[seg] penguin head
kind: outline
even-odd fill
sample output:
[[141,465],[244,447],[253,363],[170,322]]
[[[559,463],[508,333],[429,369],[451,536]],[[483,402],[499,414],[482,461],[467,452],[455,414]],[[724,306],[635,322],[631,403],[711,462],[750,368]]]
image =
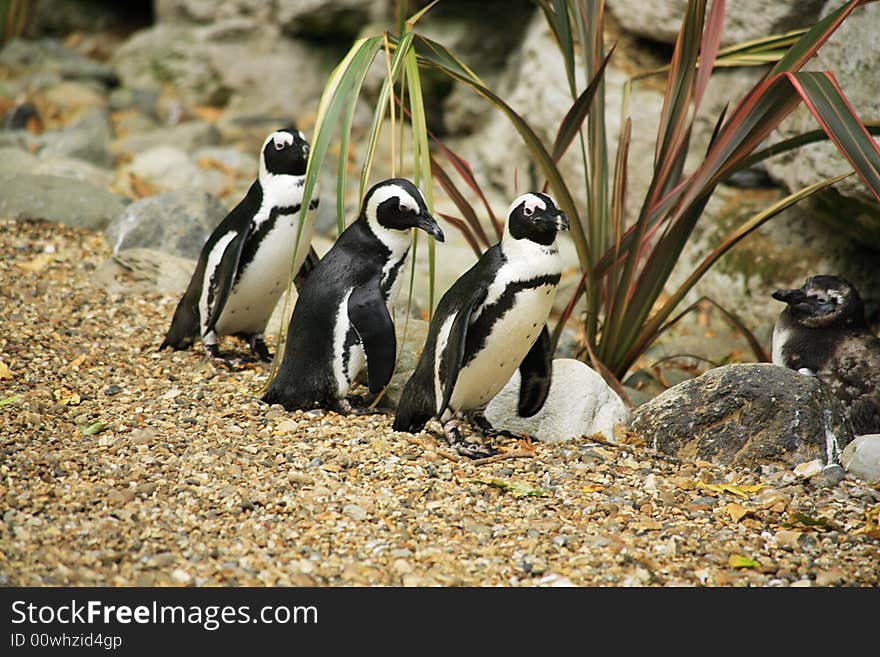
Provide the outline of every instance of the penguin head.
[[795,321],[808,328],[843,328],[867,326],[865,318],[863,302],[857,290],[845,279],[831,275],[818,275],[807,279],[802,288],[792,289],[781,289],[771,293],[773,298],[788,304],[788,312]]
[[526,239],[544,245],[551,245],[556,238],[556,232],[569,229],[569,223],[567,218],[549,195],[537,192],[524,194],[516,198],[509,207],[507,230],[514,239]]
[[367,193],[364,199],[362,213],[369,225],[378,224],[379,229],[405,231],[415,227],[423,230],[440,242],[444,241],[445,237],[439,225],[429,211],[420,190],[409,180],[402,178],[392,178],[376,184]]
[[310,148],[302,132],[291,127],[271,133],[264,142],[261,153],[260,177],[262,178],[266,175],[290,175],[301,176],[305,174]]

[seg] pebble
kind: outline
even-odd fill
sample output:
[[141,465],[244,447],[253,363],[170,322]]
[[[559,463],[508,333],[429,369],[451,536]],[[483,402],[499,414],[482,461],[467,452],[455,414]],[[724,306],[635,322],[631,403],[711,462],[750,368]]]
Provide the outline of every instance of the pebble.
[[347,504],[342,509],[342,513],[359,522],[365,520],[367,516],[367,511],[357,504]]

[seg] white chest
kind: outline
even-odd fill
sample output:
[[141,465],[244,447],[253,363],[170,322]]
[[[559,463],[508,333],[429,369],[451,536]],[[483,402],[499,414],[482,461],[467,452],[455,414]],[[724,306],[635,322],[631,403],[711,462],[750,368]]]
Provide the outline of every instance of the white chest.
[[495,322],[480,351],[460,372],[450,400],[450,408],[457,414],[484,407],[505,385],[539,336],[546,322],[555,297],[556,286],[547,284],[536,288],[528,288],[518,292],[510,309]]
[[306,222],[299,240],[299,247],[294,258],[300,213],[289,215],[279,215],[272,230],[265,235],[252,259],[241,273],[228,298],[217,324],[217,333],[228,334],[239,332],[252,333],[262,333],[279,299],[286,288],[293,260],[293,272],[298,271],[307,255],[313,232],[312,222]]

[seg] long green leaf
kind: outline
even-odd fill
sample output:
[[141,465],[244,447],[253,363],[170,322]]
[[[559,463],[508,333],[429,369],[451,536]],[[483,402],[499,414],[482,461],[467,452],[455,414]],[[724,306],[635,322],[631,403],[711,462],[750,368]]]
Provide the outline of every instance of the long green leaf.
[[[317,114],[301,203],[303,218],[296,238],[295,253],[299,250],[301,237],[309,206],[316,187],[319,173],[328,149],[334,129],[341,113],[350,104],[356,102],[360,86],[364,79],[366,70],[372,62],[382,43],[381,36],[357,40],[338,66],[334,69],[322,94]],[[291,308],[290,299],[290,285],[296,274],[292,260],[282,310],[282,320],[273,361],[263,392],[268,389],[280,366],[286,341],[287,322]],[[338,213],[342,212],[344,208],[338,208]]]

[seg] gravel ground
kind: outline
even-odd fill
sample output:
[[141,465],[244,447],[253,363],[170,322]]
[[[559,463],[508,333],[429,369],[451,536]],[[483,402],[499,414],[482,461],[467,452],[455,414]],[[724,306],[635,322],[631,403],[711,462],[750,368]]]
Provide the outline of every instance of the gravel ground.
[[[93,282],[94,271],[110,254],[103,236],[47,224],[0,222],[0,512],[0,585],[72,585],[517,586],[877,586],[880,581],[880,492],[850,476],[831,488],[770,465],[746,471],[678,461],[651,452],[639,436],[625,436],[619,447],[584,440],[557,445],[500,442],[506,457],[482,463],[456,460],[436,432],[414,435],[392,432],[390,416],[345,417],[320,411],[289,413],[258,401],[270,368],[265,363],[234,371],[209,364],[200,352],[156,353],[177,299],[156,293],[109,293]],[[220,346],[239,349],[233,339]]]

